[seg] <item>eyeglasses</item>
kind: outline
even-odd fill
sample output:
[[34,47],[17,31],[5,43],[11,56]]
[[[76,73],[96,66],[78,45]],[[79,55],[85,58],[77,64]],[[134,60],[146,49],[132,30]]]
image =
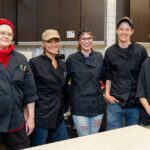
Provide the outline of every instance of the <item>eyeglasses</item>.
[[90,37],[86,38],[80,38],[81,41],[86,42],[86,41],[91,42],[93,41],[93,37]]
[[13,33],[1,31],[0,34],[0,36],[4,37],[8,36],[6,37],[11,38],[13,37]]

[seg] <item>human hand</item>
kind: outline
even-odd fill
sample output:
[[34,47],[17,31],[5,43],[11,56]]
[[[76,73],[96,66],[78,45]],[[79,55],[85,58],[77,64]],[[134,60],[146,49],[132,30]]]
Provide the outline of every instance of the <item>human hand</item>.
[[107,102],[112,103],[118,103],[120,101],[115,98],[115,97],[108,94],[104,94],[104,97]]
[[32,133],[35,127],[35,123],[34,118],[28,118],[26,122],[26,132],[28,136]]

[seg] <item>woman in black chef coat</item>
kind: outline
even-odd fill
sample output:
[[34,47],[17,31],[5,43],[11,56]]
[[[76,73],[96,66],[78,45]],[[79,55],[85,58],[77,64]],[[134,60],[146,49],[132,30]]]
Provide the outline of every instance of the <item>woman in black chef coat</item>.
[[71,108],[73,116],[73,120],[76,128],[77,130],[78,136],[82,136],[99,132],[103,116],[104,110],[103,92],[102,91],[100,85],[101,76],[103,61],[103,57],[101,53],[94,51],[92,47],[93,47],[94,36],[91,30],[90,30],[86,28],[79,31],[78,36],[78,49],[79,51],[69,56],[66,62],[67,67],[68,81],[70,78],[71,84]]
[[[34,81],[29,64],[25,56],[17,52],[13,43],[13,40],[15,32],[15,28],[13,24],[8,20],[0,17],[0,150],[1,148],[1,143],[5,146],[7,150],[18,150],[30,147],[29,146],[29,136],[33,131],[35,126],[34,119],[34,114],[35,102],[38,98],[36,94],[36,90]],[[28,112],[28,116],[24,119],[23,108],[25,107],[27,112]]]
[[34,75],[37,91],[37,93],[39,97],[39,99],[36,104],[35,113],[36,128],[31,139],[31,146],[35,146],[39,145],[44,144],[50,141],[53,142],[63,140],[68,138],[68,134],[66,128],[65,123],[63,119],[62,100],[62,90],[65,82],[66,74],[66,68],[64,62],[56,57],[58,53],[60,46],[60,37],[59,32],[53,29],[49,29],[44,31],[42,35],[42,43],[44,51],[43,54],[37,57],[33,58],[29,62]]

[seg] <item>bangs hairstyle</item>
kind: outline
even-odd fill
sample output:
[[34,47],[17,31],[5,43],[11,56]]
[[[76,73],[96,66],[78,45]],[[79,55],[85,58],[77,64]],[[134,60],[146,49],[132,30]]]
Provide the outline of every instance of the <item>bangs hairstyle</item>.
[[[82,35],[82,34],[86,33],[90,33],[93,37],[94,40],[95,37],[92,31],[93,30],[91,30],[87,28],[84,28],[80,30],[77,35],[78,40],[79,42],[79,40]],[[81,51],[81,46],[78,42],[77,51]]]
[[80,30],[77,35],[78,41],[80,38],[80,36],[84,33],[85,33],[89,32],[93,37],[94,39],[94,36],[92,30],[91,30],[87,28],[84,28]]

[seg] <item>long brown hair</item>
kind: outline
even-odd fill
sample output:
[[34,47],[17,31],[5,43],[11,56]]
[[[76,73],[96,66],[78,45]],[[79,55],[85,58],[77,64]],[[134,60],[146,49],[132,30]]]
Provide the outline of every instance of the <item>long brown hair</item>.
[[[91,30],[87,28],[84,28],[80,30],[77,35],[78,41],[80,40],[80,37],[85,33],[90,33],[93,37],[94,39],[94,35],[92,31]],[[77,50],[80,51],[81,51],[81,45],[78,43],[80,42],[78,42]]]

